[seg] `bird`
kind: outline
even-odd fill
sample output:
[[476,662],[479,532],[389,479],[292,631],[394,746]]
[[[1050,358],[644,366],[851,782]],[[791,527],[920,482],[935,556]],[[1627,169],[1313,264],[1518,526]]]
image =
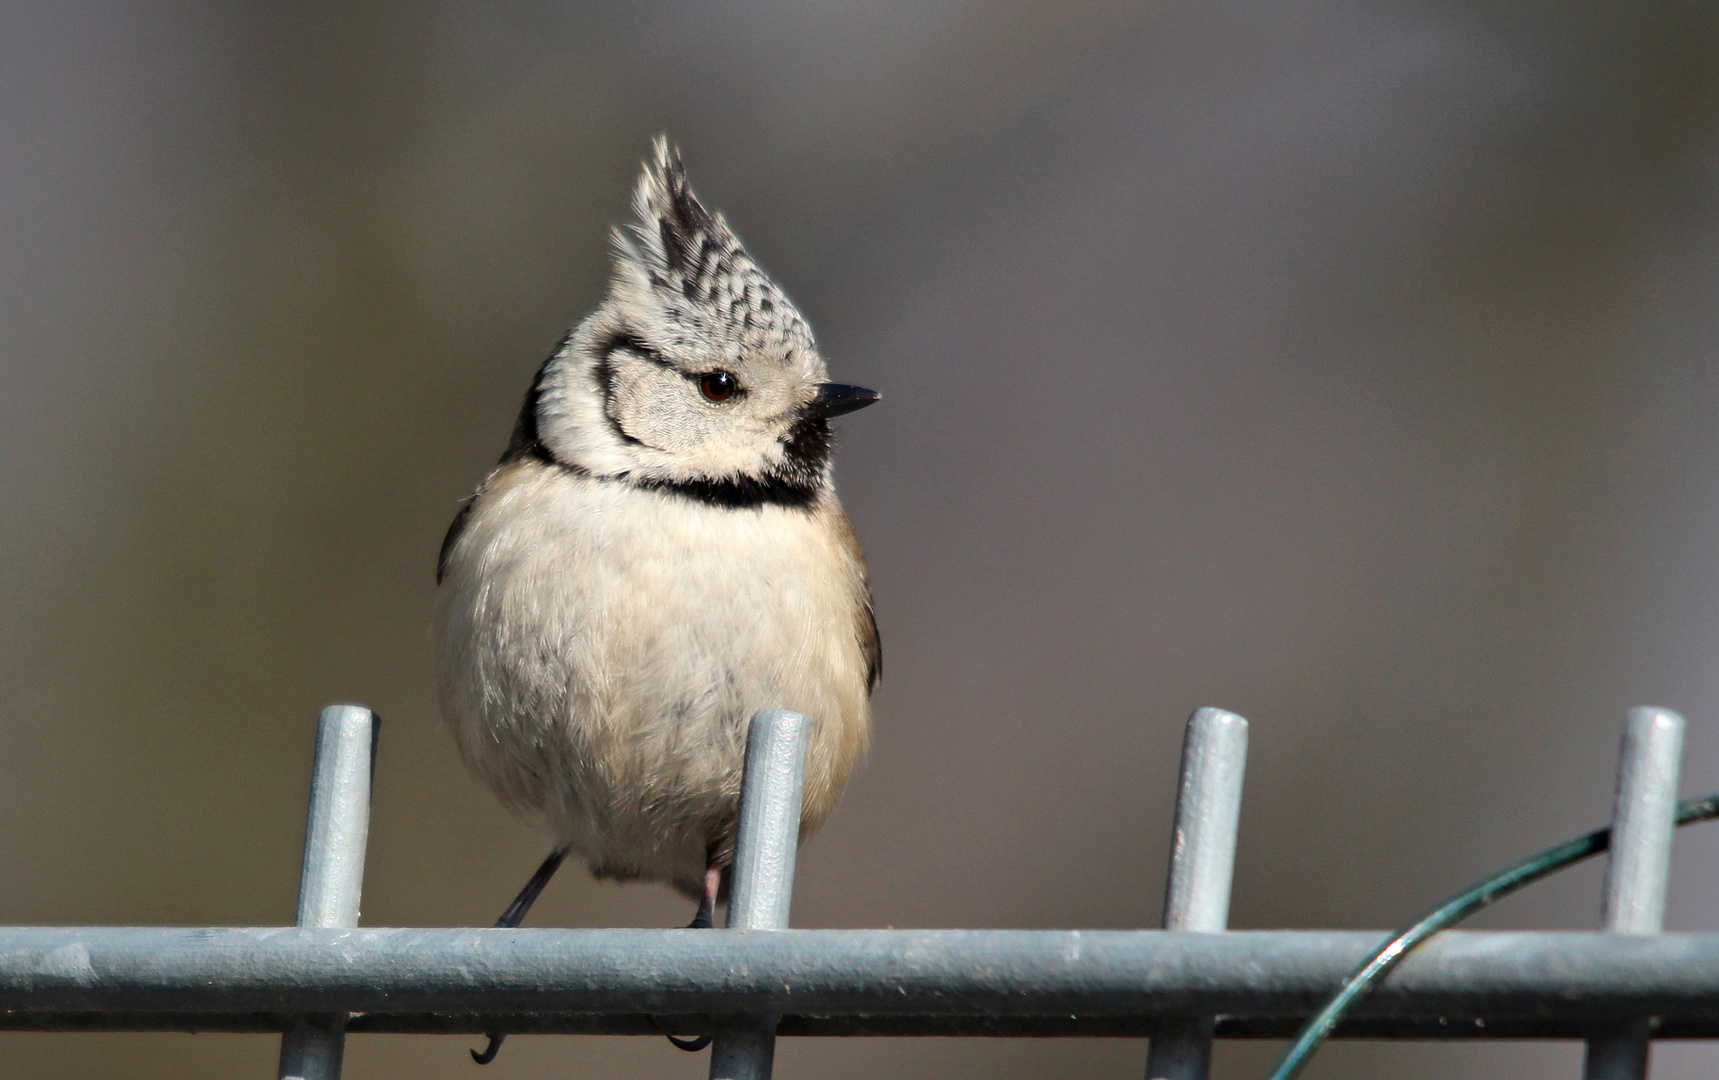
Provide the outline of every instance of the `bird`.
[[709,928],[732,861],[747,724],[758,708],[789,708],[810,721],[800,838],[814,834],[827,818],[869,741],[870,697],[881,672],[880,642],[863,552],[832,483],[832,419],[879,401],[876,391],[832,381],[805,317],[743,247],[722,214],[708,210],[689,186],[680,152],[658,137],[634,189],[632,224],[612,231],[613,265],[603,299],[559,343],[535,373],[504,454],[454,516],[439,553],[434,631],[439,706],[465,766],[515,814],[542,822],[554,847],[497,925],[516,926],[565,857],[577,857],[601,880],[664,882],[699,904],[692,926]]

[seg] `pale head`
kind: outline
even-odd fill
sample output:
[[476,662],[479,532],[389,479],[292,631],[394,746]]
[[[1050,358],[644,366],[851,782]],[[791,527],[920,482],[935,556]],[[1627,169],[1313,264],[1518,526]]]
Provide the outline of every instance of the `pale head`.
[[808,325],[789,300],[746,253],[721,215],[708,212],[689,188],[678,154],[659,138],[634,194],[635,224],[614,234],[615,264],[607,295],[542,368],[525,405],[510,454],[534,454],[597,476],[683,493],[722,505],[812,504],[828,484],[828,418],[876,401],[874,392],[830,383]]

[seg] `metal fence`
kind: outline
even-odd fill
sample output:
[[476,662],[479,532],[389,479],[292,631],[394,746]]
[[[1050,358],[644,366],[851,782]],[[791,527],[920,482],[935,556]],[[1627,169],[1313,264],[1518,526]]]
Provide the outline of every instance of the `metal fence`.
[[[713,1034],[712,1080],[768,1078],[776,1036],[1149,1036],[1148,1078],[1194,1080],[1206,1076],[1212,1038],[1285,1038],[1330,995],[1383,935],[1374,931],[1226,931],[1247,736],[1246,720],[1218,709],[1199,709],[1188,722],[1162,931],[821,931],[788,929],[807,721],[794,713],[764,710],[752,718],[727,930],[357,929],[377,720],[366,708],[333,706],[320,719],[296,928],[0,928],[0,1030],[282,1032],[280,1077],[337,1078],[346,1035],[371,1032]],[[1663,709],[1634,709],[1625,725],[1602,932],[1446,932],[1407,960],[1336,1029],[1337,1038],[1586,1039],[1588,1080],[1642,1078],[1650,1039],[1719,1037],[1719,934],[1660,934],[1684,721]]]

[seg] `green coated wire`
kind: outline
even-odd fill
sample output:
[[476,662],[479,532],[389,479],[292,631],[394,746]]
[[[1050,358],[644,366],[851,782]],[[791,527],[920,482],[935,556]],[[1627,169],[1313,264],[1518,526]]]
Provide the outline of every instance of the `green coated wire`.
[[[1267,1080],[1290,1080],[1299,1075],[1348,1010],[1404,958],[1433,935],[1519,889],[1609,848],[1611,828],[1602,828],[1527,857],[1447,898],[1390,938],[1353,971],[1335,996],[1302,1029]],[[1719,792],[1679,803],[1675,822],[1680,826],[1719,817]]]

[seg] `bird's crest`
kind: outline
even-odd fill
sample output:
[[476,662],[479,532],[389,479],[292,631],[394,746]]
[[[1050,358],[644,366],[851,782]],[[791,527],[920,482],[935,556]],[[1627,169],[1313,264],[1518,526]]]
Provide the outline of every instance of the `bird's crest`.
[[625,231],[616,230],[617,284],[627,279],[646,287],[658,300],[677,312],[692,306],[706,326],[724,324],[734,337],[760,343],[772,337],[797,347],[813,347],[809,328],[794,306],[747,253],[721,214],[708,211],[691,189],[678,151],[663,137],[656,138],[633,197],[637,221]]

